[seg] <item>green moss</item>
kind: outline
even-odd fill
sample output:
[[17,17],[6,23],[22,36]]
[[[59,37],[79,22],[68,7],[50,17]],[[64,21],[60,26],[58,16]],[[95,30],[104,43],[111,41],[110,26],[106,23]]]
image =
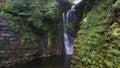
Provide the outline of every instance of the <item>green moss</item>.
[[48,38],[48,46],[51,46],[51,42],[52,42],[51,38]]
[[[117,32],[120,32],[116,30],[118,30],[120,28],[118,27],[113,24],[114,25],[109,26],[109,22],[110,22],[112,18],[111,17],[112,15],[110,11],[108,11],[112,9],[112,8],[110,4],[106,1],[105,0],[101,0],[101,2],[93,7],[91,11],[87,13],[87,16],[82,20],[80,28],[77,34],[77,36],[75,40],[74,51],[74,53],[72,61],[73,61],[72,64],[73,68],[117,68],[119,67],[120,61],[119,62],[120,58],[119,59],[120,53],[119,55],[120,51],[119,48],[120,42],[119,44],[120,38],[119,40],[120,36],[119,37],[120,33],[119,33],[116,35]],[[107,6],[110,5],[110,8]],[[115,31],[117,31],[116,34]],[[113,26],[115,27],[110,27]],[[78,66],[79,64],[79,67]]]

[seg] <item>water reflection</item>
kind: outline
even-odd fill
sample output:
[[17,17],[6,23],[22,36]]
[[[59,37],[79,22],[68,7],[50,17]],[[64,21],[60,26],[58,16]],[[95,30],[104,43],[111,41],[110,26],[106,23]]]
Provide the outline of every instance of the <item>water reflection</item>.
[[10,68],[70,68],[71,59],[71,55],[63,55],[59,56],[55,56],[48,58],[44,59],[46,60],[36,59],[30,62],[28,62],[24,64],[20,64],[9,67]]
[[63,64],[64,67],[62,68],[70,68],[71,60],[71,55],[65,55],[64,60],[64,66]]

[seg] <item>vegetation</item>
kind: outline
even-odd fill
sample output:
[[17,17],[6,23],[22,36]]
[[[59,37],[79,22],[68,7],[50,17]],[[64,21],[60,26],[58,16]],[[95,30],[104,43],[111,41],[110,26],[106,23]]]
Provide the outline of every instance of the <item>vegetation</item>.
[[[74,55],[73,53],[71,68],[120,68],[120,0],[92,0],[95,1],[89,0],[84,0],[84,2],[82,2],[76,7],[84,8],[82,9],[76,9],[79,11],[76,11],[76,16],[83,18],[84,19],[75,18],[80,20],[77,21],[82,21],[79,23],[80,27],[78,28],[75,27],[76,25],[70,21],[67,22],[68,31],[72,36],[76,33],[75,29],[79,29],[79,30],[76,35],[77,35],[74,44]],[[25,48],[29,47],[33,48],[37,48],[41,45],[41,49],[43,46],[43,57],[50,56],[48,55],[49,51],[49,47],[54,44],[51,48],[53,48],[54,53],[59,53],[57,52],[62,51],[59,48],[63,49],[59,46],[55,46],[58,45],[63,42],[57,43],[57,42],[61,40],[61,39],[57,38],[62,36],[60,35],[56,35],[61,32],[61,26],[62,28],[61,21],[61,16],[62,14],[60,9],[59,9],[57,0],[18,0],[10,1],[12,0],[8,0],[4,3],[0,3],[0,16],[1,16],[6,19],[5,20],[9,22],[10,27],[13,31],[14,33],[22,35],[21,36],[21,47]],[[24,58],[26,54],[29,58],[29,56],[33,56],[33,54],[38,55],[37,51],[36,49],[36,53],[30,53],[32,52],[31,50],[28,54],[27,52],[25,53],[17,54],[20,58],[20,56]],[[67,11],[68,10],[65,4],[65,10],[64,8],[63,11]],[[14,58],[11,54],[9,58],[7,59]],[[72,0],[67,0],[72,3],[74,1]],[[2,47],[7,48],[7,46],[5,47],[2,43]],[[46,44],[40,44],[40,42],[42,42]],[[53,39],[55,40],[52,44]],[[1,30],[1,25],[0,27],[0,32]],[[5,41],[3,43],[7,41],[5,39]],[[83,11],[84,13],[81,12]],[[12,53],[12,48],[11,51]],[[3,52],[5,51],[0,51]]]
[[[118,68],[120,67],[119,63],[120,64],[120,46],[120,36],[119,29],[120,29],[119,25],[117,21],[113,21],[112,18],[114,18],[114,14],[116,14],[113,12],[115,8],[111,8],[116,5],[116,6],[120,6],[119,3],[120,3],[119,0],[116,1],[114,5],[114,0],[110,0],[106,1],[105,0],[101,0],[99,4],[95,5],[94,6],[91,11],[87,13],[87,14],[82,21],[81,24],[80,28],[77,34],[76,41],[75,39],[74,53],[72,63],[72,68]],[[109,23],[112,22],[112,24]],[[109,8],[108,6],[109,4]]]
[[55,37],[54,34],[55,30],[56,32],[57,27],[60,27],[59,23],[60,17],[60,11],[58,11],[59,7],[58,9],[58,2],[57,4],[56,0],[47,0],[43,1],[39,0],[14,0],[12,3],[11,0],[7,0],[7,2],[5,2],[5,4],[1,6],[1,8],[0,15],[4,17],[9,23],[11,27],[16,33],[20,33],[22,36],[21,43],[22,45],[26,43],[27,40],[29,40],[33,42],[35,42],[41,34],[42,37],[42,35],[46,35],[49,41],[48,42],[49,44],[47,45],[51,45],[50,42],[51,44],[51,39]]

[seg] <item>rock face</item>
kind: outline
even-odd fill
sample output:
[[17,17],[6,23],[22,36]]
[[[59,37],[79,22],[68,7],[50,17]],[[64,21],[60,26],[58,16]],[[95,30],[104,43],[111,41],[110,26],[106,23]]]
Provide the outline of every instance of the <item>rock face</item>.
[[99,3],[95,5],[91,8],[91,10],[86,13],[84,11],[85,15],[83,19],[82,19],[79,31],[78,31],[76,39],[74,44],[74,53],[72,59],[72,63],[71,68],[119,68],[120,66],[120,56],[120,37],[120,26],[119,22],[120,18],[119,19],[120,0],[112,0],[104,1],[106,0],[102,0],[97,2],[99,2]]
[[[11,30],[7,21],[5,21],[1,16],[0,18],[0,58],[2,59],[1,62],[1,63],[6,61],[4,60],[7,59],[8,59],[8,60],[12,58],[14,57],[12,56],[15,56],[14,50],[15,52],[15,49],[18,49],[20,45],[20,40],[21,36],[20,35],[15,33]],[[11,53],[11,55],[9,54],[7,53]],[[3,57],[4,57],[4,58],[3,59]],[[5,57],[6,57],[7,58],[5,58]],[[13,53],[14,53],[14,54],[13,54]]]
[[10,28],[9,24],[4,18],[0,17],[0,67],[3,66],[7,66],[12,65],[17,63],[21,63],[24,62],[29,61],[35,58],[36,56],[34,58],[34,54],[35,56],[37,52],[38,55],[39,57],[39,52],[42,51],[38,48],[29,48],[23,47],[22,49],[20,44],[21,40],[21,35],[17,33],[16,33],[11,29]]
[[[10,28],[8,22],[6,21],[1,17],[0,18],[0,48],[1,46],[6,47],[11,49],[12,48],[17,49],[15,48],[19,48],[20,44],[20,35],[19,34],[15,34]],[[3,49],[3,48],[2,47],[2,49]]]
[[72,4],[65,0],[60,0],[59,2],[59,6],[62,12],[66,12],[67,11],[71,8]]
[[53,38],[51,44],[52,45],[48,47],[48,43],[47,36],[40,37],[39,40],[34,43],[30,42],[28,41],[30,40],[26,40],[29,42],[24,43],[26,44],[21,45],[21,40],[22,36],[18,33],[15,33],[10,27],[9,21],[8,23],[4,18],[3,19],[0,15],[0,66],[3,65],[3,66],[10,65],[18,63],[20,63],[32,60],[33,59],[43,57],[49,57],[51,55],[59,55],[61,54],[63,49],[61,48],[63,48],[62,45],[62,38],[58,37],[62,34],[62,31],[56,31],[56,33],[55,33],[57,37]]

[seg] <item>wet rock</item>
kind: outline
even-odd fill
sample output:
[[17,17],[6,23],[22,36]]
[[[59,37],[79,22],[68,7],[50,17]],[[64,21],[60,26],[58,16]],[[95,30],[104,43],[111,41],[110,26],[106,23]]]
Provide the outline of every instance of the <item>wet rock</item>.
[[2,27],[4,28],[1,28],[1,30],[8,30],[10,29],[6,27]]
[[9,24],[5,22],[7,21],[2,21],[1,23],[0,21],[0,26],[4,26],[9,27]]
[[3,40],[4,38],[5,37],[0,37],[0,40]]
[[12,37],[8,40],[13,41],[17,40],[17,38],[16,37]]
[[5,37],[3,36],[8,37],[13,36],[10,34],[1,34],[1,36]]
[[[18,61],[14,60],[16,59],[16,56],[15,49],[19,48],[20,42],[20,35],[18,34],[16,34],[11,30],[9,25],[7,21],[1,17],[0,18],[0,56],[3,56],[1,57],[0,58],[2,59],[0,63],[6,66],[7,64],[8,66],[16,63]],[[2,47],[2,51],[1,49]]]

